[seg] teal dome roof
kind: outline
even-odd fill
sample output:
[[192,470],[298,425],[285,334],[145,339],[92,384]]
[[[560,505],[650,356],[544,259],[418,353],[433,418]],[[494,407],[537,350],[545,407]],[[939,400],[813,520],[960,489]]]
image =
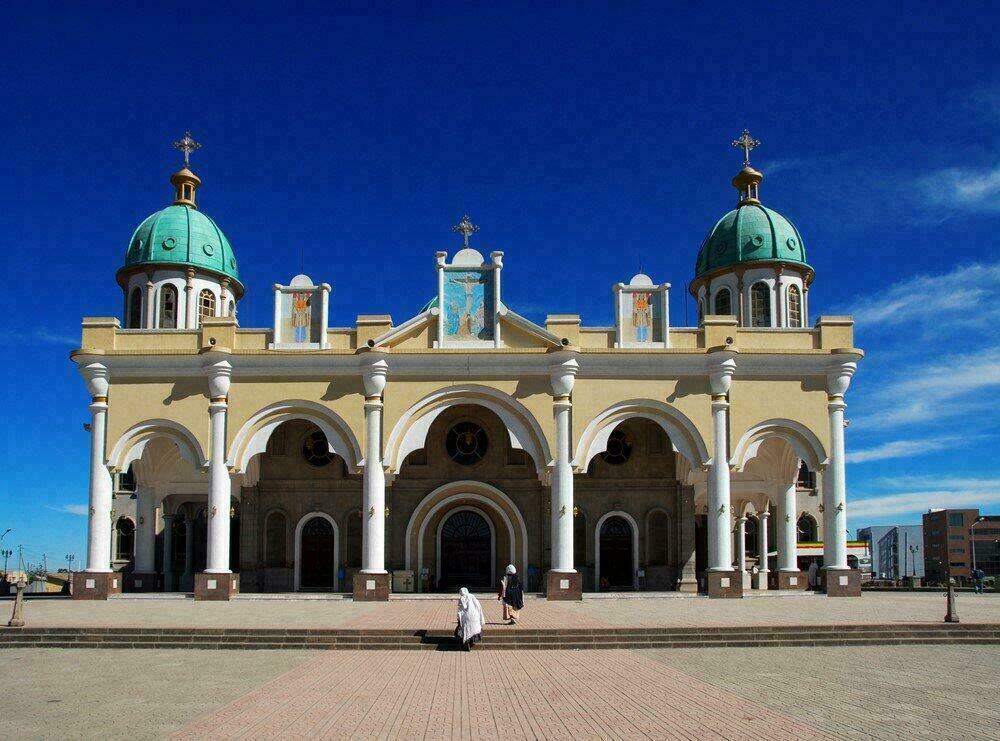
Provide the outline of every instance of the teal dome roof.
[[695,277],[729,266],[764,261],[777,261],[793,263],[811,269],[807,262],[802,238],[796,227],[785,217],[773,210],[756,203],[743,203],[736,209],[728,213],[719,220],[703,241],[696,260]]
[[128,269],[139,266],[175,266],[190,267],[231,278],[238,292],[242,293],[244,289],[240,280],[236,258],[229,240],[212,219],[192,206],[174,204],[152,214],[141,223],[132,235],[119,276]]

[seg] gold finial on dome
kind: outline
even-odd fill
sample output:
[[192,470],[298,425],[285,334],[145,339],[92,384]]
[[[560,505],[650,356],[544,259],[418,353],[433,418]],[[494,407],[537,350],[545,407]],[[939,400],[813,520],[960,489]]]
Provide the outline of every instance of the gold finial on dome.
[[184,205],[197,208],[195,201],[195,193],[201,181],[189,168],[190,153],[199,149],[203,146],[192,138],[190,132],[186,131],[183,138],[179,141],[173,143],[173,147],[183,152],[184,158],[184,164],[183,168],[171,176],[170,181],[175,187],[175,198],[174,205]]
[[743,169],[732,179],[732,185],[739,191],[739,198],[738,205],[753,204],[760,204],[758,188],[759,184],[764,178],[763,174],[752,167],[749,162],[749,153],[760,145],[760,141],[752,138],[748,130],[744,129],[740,137],[733,141],[731,146],[743,150],[744,156]]

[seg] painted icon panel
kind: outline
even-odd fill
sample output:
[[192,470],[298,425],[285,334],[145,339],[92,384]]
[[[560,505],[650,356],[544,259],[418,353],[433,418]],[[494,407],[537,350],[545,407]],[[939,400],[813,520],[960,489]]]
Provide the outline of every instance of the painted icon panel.
[[622,296],[623,304],[623,340],[628,343],[640,343],[663,342],[663,303],[666,295],[660,291],[625,291]]
[[492,272],[482,271],[454,271],[450,270],[445,273],[444,286],[444,334],[447,339],[459,341],[492,341],[494,336],[494,319],[495,309],[493,291]]
[[280,336],[283,343],[319,343],[321,332],[321,292],[316,290],[290,292],[282,291],[280,299],[279,319],[280,323]]

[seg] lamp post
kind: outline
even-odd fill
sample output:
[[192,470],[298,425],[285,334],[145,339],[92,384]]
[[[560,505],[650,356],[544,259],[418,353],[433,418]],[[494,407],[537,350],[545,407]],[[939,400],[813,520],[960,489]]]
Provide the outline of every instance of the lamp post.
[[915,561],[916,555],[919,551],[919,545],[910,545],[909,548],[911,565],[912,569],[912,577],[916,578],[915,577]]
[[974,527],[985,520],[985,516],[979,516],[969,528],[972,556],[972,565],[973,573],[977,568],[974,532]]

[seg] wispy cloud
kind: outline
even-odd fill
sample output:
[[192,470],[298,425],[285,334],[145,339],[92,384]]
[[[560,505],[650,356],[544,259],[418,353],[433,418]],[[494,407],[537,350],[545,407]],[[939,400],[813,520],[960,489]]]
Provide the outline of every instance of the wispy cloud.
[[989,264],[975,263],[959,266],[944,275],[918,275],[894,284],[888,289],[860,300],[845,312],[853,315],[859,326],[890,326],[913,322],[929,324],[946,329],[956,322],[963,323],[991,324],[1000,317],[1000,262]]
[[46,505],[47,508],[54,511],[79,516],[87,516],[89,512],[89,509],[87,505],[77,504],[67,504],[58,506]]
[[987,169],[979,169],[964,167],[953,167],[932,172],[920,179],[919,188],[930,203],[962,211],[992,213],[1000,212],[1000,163]]
[[46,329],[40,328],[30,331],[3,331],[0,335],[5,339],[20,342],[38,342],[76,347],[80,346],[80,338],[52,332]]
[[847,453],[846,460],[850,463],[861,463],[922,455],[932,452],[951,448],[968,441],[968,438],[956,436],[946,436],[917,440],[896,440],[884,443],[876,446]]
[[909,477],[904,479],[888,480],[889,485],[904,483],[915,484],[913,488],[907,487],[904,491],[851,500],[848,509],[851,517],[863,519],[917,514],[933,508],[973,508],[986,509],[1000,505],[1000,479],[962,479],[944,480],[934,477]]

